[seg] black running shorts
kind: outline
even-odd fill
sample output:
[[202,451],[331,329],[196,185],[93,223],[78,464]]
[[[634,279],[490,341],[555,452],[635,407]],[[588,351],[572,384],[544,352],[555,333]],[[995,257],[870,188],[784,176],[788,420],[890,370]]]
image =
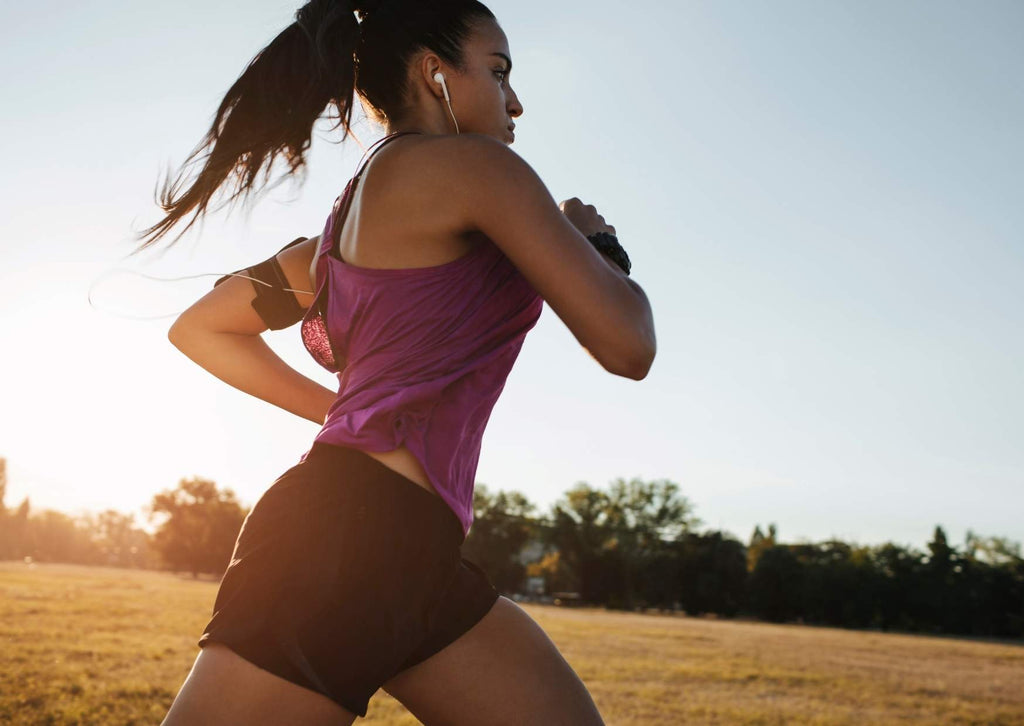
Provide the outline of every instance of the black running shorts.
[[245,518],[215,600],[212,616],[197,644],[220,642],[264,670],[325,695],[356,715],[365,716],[369,698],[392,676],[440,651],[484,617],[499,596],[484,572],[461,556],[462,528],[456,516],[440,498],[359,450],[315,441],[305,460],[285,471],[261,497]]

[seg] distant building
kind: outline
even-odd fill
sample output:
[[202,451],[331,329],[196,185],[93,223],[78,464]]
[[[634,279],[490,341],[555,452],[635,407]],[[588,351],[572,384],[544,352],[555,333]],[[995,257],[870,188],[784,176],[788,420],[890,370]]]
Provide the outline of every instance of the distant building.
[[524,594],[529,597],[539,598],[545,595],[545,578],[541,576],[525,577]]
[[555,548],[545,546],[541,540],[537,539],[531,539],[526,542],[520,550],[516,557],[520,564],[527,565],[541,560],[548,551]]

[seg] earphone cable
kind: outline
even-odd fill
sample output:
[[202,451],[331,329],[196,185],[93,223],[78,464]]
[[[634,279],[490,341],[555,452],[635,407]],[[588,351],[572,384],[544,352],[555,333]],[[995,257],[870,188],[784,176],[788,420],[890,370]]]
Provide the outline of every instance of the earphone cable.
[[[170,278],[159,277],[121,267],[114,267],[100,274],[90,285],[87,295],[87,300],[94,309],[128,319],[143,320],[152,320],[163,319],[179,315],[182,311],[167,314],[152,316],[144,316],[126,315],[106,310],[96,306],[92,299],[92,292],[98,282],[105,277],[115,272],[127,272],[148,279],[160,281],[176,281],[192,279],[207,276],[230,276],[241,277],[268,287],[275,287],[270,283],[238,272],[226,273],[202,273]],[[289,288],[281,288],[282,290],[311,295],[315,294],[314,292]]]

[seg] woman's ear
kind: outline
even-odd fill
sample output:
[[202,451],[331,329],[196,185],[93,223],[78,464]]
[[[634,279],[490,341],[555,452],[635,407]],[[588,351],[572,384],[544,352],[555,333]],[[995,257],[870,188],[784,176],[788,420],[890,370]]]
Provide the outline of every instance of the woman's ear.
[[442,64],[441,59],[433,52],[427,51],[421,57],[416,65],[418,75],[421,77],[432,94],[439,99],[443,99],[443,93],[441,85],[434,79],[434,75],[439,72],[445,73],[445,69]]

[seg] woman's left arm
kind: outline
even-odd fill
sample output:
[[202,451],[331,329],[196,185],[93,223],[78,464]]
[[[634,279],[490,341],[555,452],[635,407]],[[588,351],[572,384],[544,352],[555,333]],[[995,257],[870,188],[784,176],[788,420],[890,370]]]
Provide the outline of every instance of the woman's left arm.
[[[256,295],[253,282],[241,277],[230,277],[209,292],[178,316],[167,333],[170,342],[192,360],[223,381],[236,388],[321,425],[337,394],[291,368],[268,346],[260,335],[270,328],[250,305]],[[310,273],[318,238],[314,237],[286,249],[276,256],[292,290],[313,291],[315,282]],[[312,304],[314,296],[305,292],[294,292],[295,297],[304,310]]]

